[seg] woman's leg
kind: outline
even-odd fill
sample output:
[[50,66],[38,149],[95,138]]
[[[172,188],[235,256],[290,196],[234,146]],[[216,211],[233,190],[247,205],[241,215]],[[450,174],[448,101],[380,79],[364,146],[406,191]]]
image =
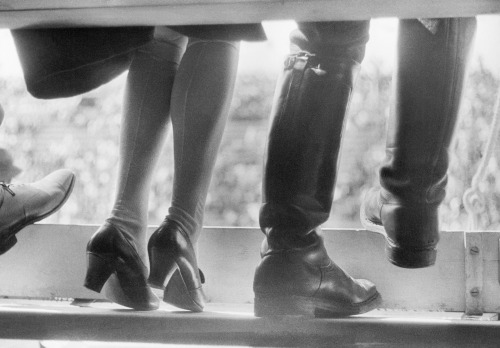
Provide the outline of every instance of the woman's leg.
[[171,95],[177,70],[186,44],[187,38],[164,27],[158,27],[154,37],[159,37],[152,43],[139,50],[134,58],[129,71],[124,99],[120,143],[120,159],[118,181],[115,201],[110,217],[107,221],[119,228],[131,242],[135,243],[141,258],[146,261],[146,235],[149,193],[151,180],[156,163],[164,143],[169,119]]
[[158,301],[147,284],[148,266],[146,248],[146,234],[149,192],[151,179],[155,165],[165,138],[168,121],[172,88],[177,69],[186,45],[186,38],[166,28],[157,28],[154,41],[137,50],[131,64],[127,80],[123,109],[123,115],[120,144],[120,159],[117,191],[114,205],[110,216],[105,224],[94,234],[87,247],[88,267],[85,286],[99,293],[105,284],[104,291],[107,298],[117,303],[136,309],[144,310],[157,309]]
[[222,135],[226,122],[237,70],[239,51],[239,44],[231,42],[193,40],[189,44],[178,71],[172,93],[171,117],[173,126],[175,169],[172,204],[167,217],[150,239],[148,246],[151,265],[149,284],[156,288],[164,289],[163,301],[175,306],[193,311],[203,311],[205,296],[202,289],[203,278],[197,267],[196,244],[202,225],[205,201]]
[[169,210],[169,218],[179,223],[189,235],[192,242],[196,244],[202,225],[205,202],[217,154],[227,119],[236,77],[239,54],[239,43],[220,41],[205,41],[195,40],[190,42],[179,68],[173,89],[171,110],[174,141],[175,173],[171,208]]

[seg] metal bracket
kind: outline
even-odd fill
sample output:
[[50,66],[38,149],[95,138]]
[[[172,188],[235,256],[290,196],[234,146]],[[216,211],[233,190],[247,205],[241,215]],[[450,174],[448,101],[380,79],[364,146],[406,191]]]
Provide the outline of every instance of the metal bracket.
[[483,298],[483,251],[482,234],[473,232],[464,232],[464,236],[465,272],[465,314],[469,316],[478,316],[483,315],[484,311]]

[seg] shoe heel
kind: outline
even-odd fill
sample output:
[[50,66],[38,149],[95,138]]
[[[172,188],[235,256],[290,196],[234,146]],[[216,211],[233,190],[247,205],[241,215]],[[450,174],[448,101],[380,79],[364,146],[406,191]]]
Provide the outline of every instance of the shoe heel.
[[202,312],[206,301],[206,296],[201,286],[198,288],[190,290],[186,284],[181,273],[180,269],[176,269],[166,287],[164,291],[163,300],[164,302],[179,308],[195,312]]
[[423,268],[431,266],[435,264],[437,256],[437,251],[435,248],[431,248],[423,250],[415,250],[404,248],[399,248],[386,243],[386,247],[385,247],[387,258],[391,263],[399,267],[406,268]]
[[17,239],[15,235],[12,235],[5,240],[0,243],[0,255],[1,255],[5,253],[9,250],[17,243]]
[[108,279],[114,271],[114,267],[111,261],[108,259],[92,253],[87,253],[88,266],[84,284],[85,287],[93,291],[100,293],[104,285]]
[[303,316],[314,317],[316,308],[313,302],[309,299],[298,296],[287,296],[283,297],[255,297],[254,307],[255,317],[281,316]]
[[176,264],[175,259],[170,256],[169,253],[164,250],[157,248],[152,248],[149,250],[150,268],[150,273],[148,279],[148,283],[151,287],[163,290],[165,289],[167,284],[174,273],[178,269],[178,265]]

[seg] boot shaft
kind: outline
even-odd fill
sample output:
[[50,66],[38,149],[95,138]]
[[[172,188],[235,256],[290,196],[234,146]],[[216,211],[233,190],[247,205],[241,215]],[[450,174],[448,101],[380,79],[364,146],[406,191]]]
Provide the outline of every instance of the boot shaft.
[[444,199],[448,164],[448,152],[457,119],[464,82],[467,61],[476,25],[475,18],[452,18],[437,20],[434,32],[426,28],[418,20],[402,20],[400,24],[398,47],[398,61],[394,79],[394,94],[388,128],[386,151],[386,163],[380,170],[381,183],[384,188],[398,199],[438,203]]
[[272,112],[272,124],[268,144],[263,187],[264,204],[261,213],[261,226],[288,227],[300,230],[303,235],[328,219],[332,202],[340,147],[345,118],[354,80],[359,64],[349,59],[320,59],[305,52],[288,58],[276,92],[274,106]]
[[439,240],[438,207],[445,197],[448,163],[448,150],[456,123],[463,86],[467,60],[476,24],[474,18],[453,18],[425,21],[424,25],[418,20],[401,20],[398,48],[399,59],[394,80],[395,92],[389,122],[386,151],[386,162],[380,170],[381,189],[368,191],[361,209],[361,220],[368,229],[382,230],[385,235],[387,256],[391,263],[404,268],[422,268],[434,264],[437,253],[436,246]]

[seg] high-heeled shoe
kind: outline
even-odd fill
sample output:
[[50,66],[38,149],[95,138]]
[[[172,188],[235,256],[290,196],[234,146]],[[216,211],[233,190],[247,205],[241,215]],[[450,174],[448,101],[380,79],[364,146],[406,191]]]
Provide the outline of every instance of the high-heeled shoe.
[[188,235],[178,223],[167,218],[152,235],[148,244],[148,250],[150,262],[150,273],[148,281],[151,287],[164,290],[164,294],[163,301],[176,307],[196,312],[203,311],[206,299],[202,286],[204,279],[203,273],[198,269],[195,251]]
[[148,271],[146,266],[142,261],[135,248],[125,237],[121,231],[109,223],[105,223],[92,237],[87,246],[88,267],[86,276],[84,286],[89,289],[100,293],[103,287],[107,298],[118,304],[137,310],[156,310],[159,306],[159,300],[148,285],[147,282]]

